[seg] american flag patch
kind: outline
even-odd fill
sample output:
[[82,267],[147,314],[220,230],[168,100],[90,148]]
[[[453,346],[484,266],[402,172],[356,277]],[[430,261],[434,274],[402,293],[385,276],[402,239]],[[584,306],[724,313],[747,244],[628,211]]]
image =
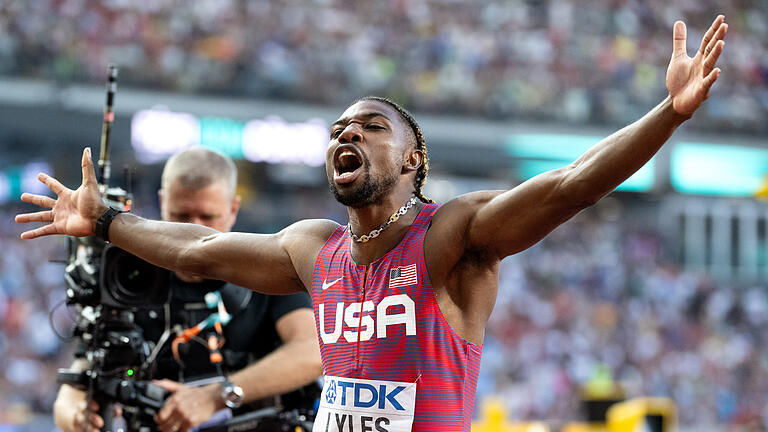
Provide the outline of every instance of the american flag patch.
[[402,267],[398,267],[390,269],[390,276],[389,287],[392,288],[408,286],[417,284],[417,274],[416,263]]

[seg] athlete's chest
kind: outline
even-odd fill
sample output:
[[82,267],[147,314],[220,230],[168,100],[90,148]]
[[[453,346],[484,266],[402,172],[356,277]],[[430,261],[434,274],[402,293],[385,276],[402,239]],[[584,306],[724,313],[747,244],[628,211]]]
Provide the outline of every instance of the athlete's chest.
[[336,266],[329,266],[325,274],[321,274],[319,289],[315,289],[313,295],[320,337],[324,344],[357,343],[374,340],[393,339],[416,335],[419,321],[424,318],[430,302],[422,293],[429,280],[422,262],[405,263],[389,260],[369,266],[358,266],[353,263],[341,262]]

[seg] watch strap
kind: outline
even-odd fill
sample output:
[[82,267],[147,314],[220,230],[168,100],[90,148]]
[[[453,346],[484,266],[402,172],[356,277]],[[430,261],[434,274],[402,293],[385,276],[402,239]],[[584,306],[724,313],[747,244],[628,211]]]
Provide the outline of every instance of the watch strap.
[[108,232],[109,232],[109,228],[112,222],[117,215],[124,212],[113,208],[109,206],[106,211],[97,219],[94,233],[95,237],[107,242],[109,241]]

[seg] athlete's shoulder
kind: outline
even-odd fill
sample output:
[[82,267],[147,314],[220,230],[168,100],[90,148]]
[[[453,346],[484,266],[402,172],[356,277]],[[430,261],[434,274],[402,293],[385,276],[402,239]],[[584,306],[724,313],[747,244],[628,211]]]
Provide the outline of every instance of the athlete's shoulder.
[[329,220],[319,219],[307,219],[295,223],[287,227],[279,233],[283,245],[290,255],[294,257],[309,255],[313,262],[322,247],[337,229],[341,226],[337,223]]
[[426,236],[424,245],[427,258],[427,263],[433,276],[433,283],[438,283],[470,250],[468,236],[473,219],[482,208],[503,192],[484,190],[465,194],[454,198],[442,205],[433,216]]
[[458,196],[448,201],[444,204],[436,211],[432,219],[432,227],[439,227],[442,225],[455,228],[460,225],[461,221],[469,221],[479,208],[488,203],[505,191],[499,190],[483,190],[468,193]]
[[340,225],[336,222],[325,219],[306,219],[294,223],[285,228],[281,233],[285,237],[293,241],[321,241],[324,243]]
[[283,248],[287,253],[296,271],[305,287],[311,287],[312,275],[315,261],[323,246],[326,242],[340,225],[333,221],[321,219],[308,219],[296,222],[283,229],[278,235]]

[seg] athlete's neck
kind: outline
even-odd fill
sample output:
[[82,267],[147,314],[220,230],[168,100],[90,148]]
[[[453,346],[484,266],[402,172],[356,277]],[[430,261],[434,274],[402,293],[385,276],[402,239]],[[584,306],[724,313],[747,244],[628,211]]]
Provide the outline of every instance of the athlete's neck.
[[[413,196],[413,192],[407,192],[403,193],[392,193],[388,195],[379,203],[358,208],[348,207],[349,223],[353,232],[359,236],[370,232],[378,228],[384,223],[396,212],[408,202]],[[402,222],[399,220],[391,225],[394,225]]]
[[[402,239],[410,226],[414,221],[423,206],[423,202],[417,201],[410,210],[401,216],[375,238],[363,243],[352,242],[351,251],[356,262],[361,265],[366,265],[381,257],[398,244]],[[384,199],[382,203],[361,208],[354,208],[348,207],[350,226],[352,232],[358,236],[365,235],[378,228],[391,217],[393,213],[397,211],[406,204],[413,195],[410,191],[406,193],[391,194]]]

